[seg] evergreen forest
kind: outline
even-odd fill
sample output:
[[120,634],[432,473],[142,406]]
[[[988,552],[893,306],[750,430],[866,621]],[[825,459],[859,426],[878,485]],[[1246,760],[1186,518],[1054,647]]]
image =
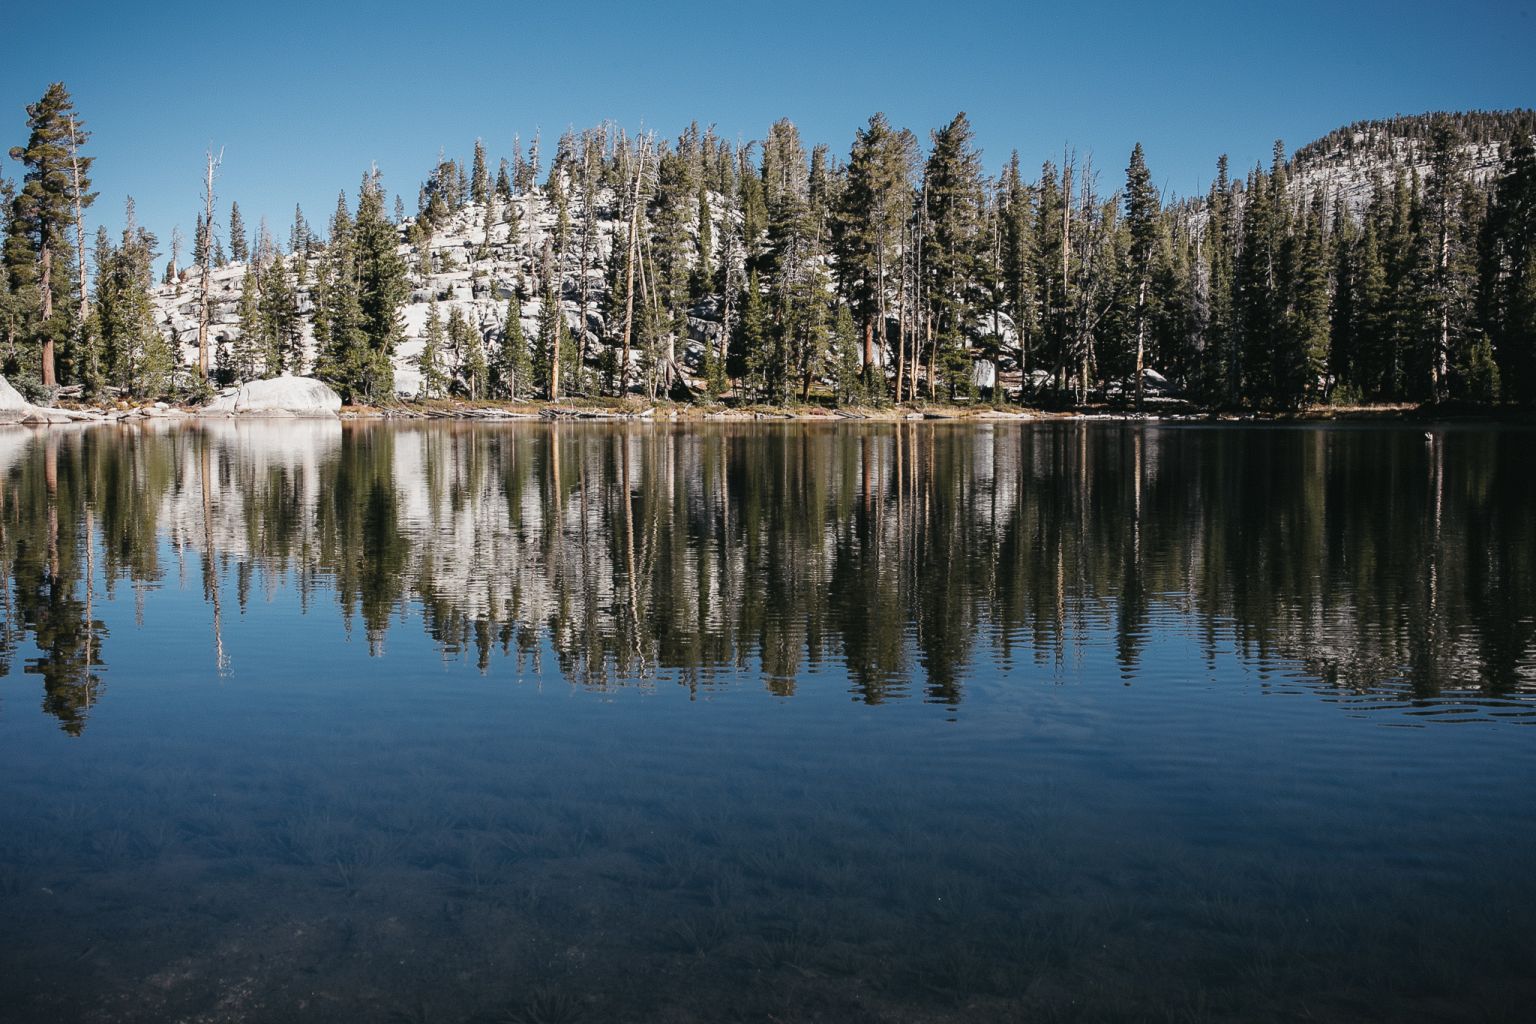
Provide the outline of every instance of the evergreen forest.
[[1162,193],[1140,144],[1108,169],[1068,147],[1035,167],[1014,152],[996,166],[984,161],[965,113],[921,137],[875,113],[842,151],[806,143],[790,120],[775,122],[762,139],[738,144],[694,123],[673,140],[604,125],[546,140],[511,140],[503,157],[476,139],[468,160],[438,154],[409,203],[371,167],[317,230],[298,207],[289,226],[250,225],[217,188],[219,157],[208,153],[190,238],[160,239],[137,220],[131,198],[114,233],[97,223],[89,124],[62,83],[51,84],[14,127],[9,178],[0,176],[0,372],[32,401],[199,400],[230,384],[288,373],[320,377],[353,403],[388,405],[406,398],[484,400],[648,397],[703,402],[870,405],[921,401],[1079,407],[1293,410],[1324,404],[1530,404],[1536,390],[1536,112],[1444,113],[1357,123],[1247,169],[1218,156],[1206,194],[1182,198]]

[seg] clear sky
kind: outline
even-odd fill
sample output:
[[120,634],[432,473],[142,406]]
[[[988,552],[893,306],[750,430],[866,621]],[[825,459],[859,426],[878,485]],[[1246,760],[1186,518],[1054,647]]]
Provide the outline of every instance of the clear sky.
[[[480,135],[494,160],[540,127],[549,143],[567,126],[586,127],[607,119],[673,136],[693,118],[731,138],[758,138],[781,115],[795,120],[808,144],[824,141],[845,155],[854,131],[877,109],[923,138],[962,109],[970,114],[989,170],[997,170],[1015,147],[1031,170],[1069,144],[1094,158],[1106,190],[1117,185],[1133,142],[1143,142],[1155,180],[1180,195],[1203,190],[1222,151],[1240,169],[1266,159],[1276,137],[1294,147],[1353,120],[1432,110],[1536,106],[1536,0],[1366,3],[1050,3],[962,0],[850,3],[781,0],[745,5],[716,2],[373,3],[357,7],[320,0],[247,3],[7,0],[0,8],[0,30],[10,42],[0,63],[0,152],[26,140],[24,109],[55,79],[66,82],[91,130],[100,200],[91,216],[116,228],[127,193],[166,249],[173,224],[190,237],[205,147],[223,148],[219,222],[235,198],[252,226],[265,213],[282,240],[295,202],[321,227],[341,188],[352,192],[372,160],[413,211],[416,188],[440,149],[465,158]],[[20,165],[3,159],[5,177],[18,178]]]

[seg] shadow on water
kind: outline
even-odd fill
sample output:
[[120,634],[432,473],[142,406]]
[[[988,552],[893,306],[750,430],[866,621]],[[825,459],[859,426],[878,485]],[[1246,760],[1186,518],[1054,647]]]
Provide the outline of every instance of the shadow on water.
[[1536,991],[1535,798],[1536,619],[1536,497],[1527,430],[1470,428],[1224,429],[1102,425],[410,426],[293,421],[0,434],[0,793],[0,1020],[425,1021],[1522,1020]]

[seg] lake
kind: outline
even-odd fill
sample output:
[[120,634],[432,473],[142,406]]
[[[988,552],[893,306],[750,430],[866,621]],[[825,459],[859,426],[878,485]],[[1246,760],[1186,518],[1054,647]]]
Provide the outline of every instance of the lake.
[[1526,1020],[1536,991],[1536,429],[1458,425],[1213,426],[1106,423],[633,425],[231,422],[0,433],[0,1020],[501,1022]]

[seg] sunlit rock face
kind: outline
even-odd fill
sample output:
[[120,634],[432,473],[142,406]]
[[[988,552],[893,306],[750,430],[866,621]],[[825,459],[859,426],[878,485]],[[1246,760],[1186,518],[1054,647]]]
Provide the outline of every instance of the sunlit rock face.
[[36,425],[54,423],[67,423],[80,420],[100,420],[99,414],[41,407],[31,403],[14,388],[4,377],[0,375],[0,424],[12,424],[23,423]]
[[342,405],[339,394],[318,379],[286,376],[248,382],[230,394],[222,395],[205,405],[202,410],[205,415],[236,415],[294,417],[335,417]]
[[19,422],[27,415],[31,408],[30,404],[4,377],[0,375],[0,422],[11,423]]

